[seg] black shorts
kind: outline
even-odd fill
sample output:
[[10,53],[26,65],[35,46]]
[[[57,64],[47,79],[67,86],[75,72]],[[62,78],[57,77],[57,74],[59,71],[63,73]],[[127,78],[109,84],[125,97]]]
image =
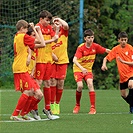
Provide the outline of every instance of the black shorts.
[[126,82],[120,83],[120,90],[123,90],[128,88],[128,84],[129,80],[133,80],[133,77],[130,77]]

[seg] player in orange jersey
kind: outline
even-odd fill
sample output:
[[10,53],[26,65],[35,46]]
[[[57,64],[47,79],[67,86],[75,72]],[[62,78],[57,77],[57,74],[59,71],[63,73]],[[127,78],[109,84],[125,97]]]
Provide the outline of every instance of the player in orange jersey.
[[[31,120],[31,118],[26,116],[26,115],[30,109],[31,108],[32,108],[37,104],[39,103],[43,96],[43,95],[38,85],[30,76],[28,72],[28,67],[26,63],[27,61],[28,52],[27,52],[29,47],[32,49],[41,47],[45,47],[45,43],[43,38],[42,37],[41,31],[39,27],[36,27],[36,30],[33,23],[30,23],[36,35],[36,37],[39,41],[39,43],[36,43],[34,38],[26,34],[28,30],[28,26],[29,24],[24,20],[19,20],[16,25],[17,31],[14,38],[14,59],[12,69],[13,67],[14,78],[14,82],[16,91],[21,91],[22,93],[19,99],[15,109],[10,118],[11,119],[15,120],[22,121],[25,119],[27,120]],[[32,97],[32,101],[31,103],[30,101],[28,105],[29,98],[30,96],[34,96]]]
[[110,50],[103,47],[98,44],[93,42],[94,38],[94,33],[91,29],[87,29],[89,30],[84,31],[84,38],[85,42],[79,45],[76,51],[75,55],[73,59],[73,68],[75,81],[77,82],[76,99],[76,104],[73,110],[73,113],[76,114],[79,112],[80,108],[80,101],[82,94],[83,83],[82,80],[86,80],[85,81],[89,90],[89,92],[88,94],[90,98],[90,110],[88,114],[94,114],[96,113],[95,100],[95,92],[93,84],[93,77],[92,68],[95,60],[96,54],[102,54],[106,52],[107,53],[109,53]]
[[52,56],[52,51],[51,42],[56,41],[57,41],[58,37],[53,30],[50,24],[50,22],[52,18],[52,14],[46,10],[42,11],[41,11],[39,15],[39,23],[35,24],[41,28],[42,34],[44,38],[46,45],[46,47],[38,49],[38,54],[36,62],[36,77],[37,81],[41,87],[43,81],[44,83],[43,91],[44,97],[44,107],[43,111],[45,115],[46,114],[49,119],[54,119],[54,117],[51,112],[50,107],[51,96],[50,83],[51,70]]
[[60,113],[60,109],[59,104],[62,96],[64,85],[65,77],[66,79],[67,67],[69,62],[67,50],[68,44],[68,39],[69,27],[67,22],[62,19],[58,17],[54,17],[53,19],[53,23],[52,25],[54,30],[56,31],[56,29],[57,29],[59,36],[58,41],[56,43],[52,43],[52,50],[55,55],[56,55],[58,60],[53,62],[52,67],[51,84],[51,110],[53,113],[54,114],[58,114]]
[[[119,79],[120,85],[120,87],[121,97],[129,104],[130,108],[130,113],[133,113],[133,68],[132,64],[133,60],[133,48],[130,44],[126,43],[128,42],[128,36],[126,32],[120,32],[118,36],[118,39],[119,45],[115,46],[110,52],[103,60],[103,64],[101,68],[103,71],[107,70],[106,62],[108,61],[110,62],[115,59],[117,64],[120,80]],[[129,89],[129,93],[127,95],[127,89]]]

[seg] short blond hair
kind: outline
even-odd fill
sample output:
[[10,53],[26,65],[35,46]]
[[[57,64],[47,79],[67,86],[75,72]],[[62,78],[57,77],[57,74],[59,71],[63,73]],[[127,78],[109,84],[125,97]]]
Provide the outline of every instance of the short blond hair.
[[27,28],[28,28],[28,22],[24,20],[19,20],[16,25],[16,29],[19,30],[22,28],[20,27]]

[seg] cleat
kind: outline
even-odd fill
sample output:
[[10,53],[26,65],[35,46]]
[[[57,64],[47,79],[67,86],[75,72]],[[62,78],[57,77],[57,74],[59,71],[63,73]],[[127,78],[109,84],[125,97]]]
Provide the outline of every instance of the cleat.
[[74,115],[75,114],[79,114],[78,113],[80,109],[80,106],[78,106],[76,105],[73,110]]
[[43,109],[43,113],[46,114],[49,120],[54,120],[60,118],[60,117],[52,114],[50,110]]
[[55,108],[56,112],[55,114],[60,114],[60,108],[59,104],[55,104]]
[[94,108],[90,108],[90,112],[87,114],[96,114],[96,109]]
[[51,104],[50,107],[52,114],[56,114],[55,105],[56,104]]
[[133,107],[130,107],[130,113],[133,114]]
[[21,117],[25,120],[35,120],[35,119],[27,115],[25,115]]
[[52,120],[52,114],[51,110],[49,110],[43,109],[43,113],[47,115],[48,119]]
[[37,120],[41,120],[41,118],[38,114],[38,110],[31,110],[31,112],[30,112],[33,116],[33,118]]
[[10,119],[16,121],[26,121],[20,116],[11,116]]
[[133,124],[133,120],[131,120],[131,124]]

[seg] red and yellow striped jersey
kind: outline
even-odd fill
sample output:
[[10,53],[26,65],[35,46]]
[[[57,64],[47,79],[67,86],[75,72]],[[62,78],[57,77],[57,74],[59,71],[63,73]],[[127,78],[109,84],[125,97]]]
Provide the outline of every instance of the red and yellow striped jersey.
[[53,41],[52,46],[53,53],[57,56],[58,59],[58,62],[54,62],[57,64],[62,64],[69,63],[68,52],[67,54],[68,40],[68,30],[65,30],[61,27],[59,34],[59,38],[57,42],[58,43],[54,43]]
[[36,56],[37,58],[38,49],[35,49],[31,51],[31,58],[29,66],[28,67],[28,71],[30,75],[32,71],[35,67],[36,65]]
[[[75,55],[77,58],[77,60],[80,65],[88,70],[88,72],[92,72],[92,68],[95,60],[96,54],[101,54],[105,53],[106,49],[98,44],[94,43],[91,43],[93,44],[89,47],[90,48],[86,47],[85,43],[83,43],[79,45],[76,51]],[[73,71],[76,72],[81,72],[80,68],[78,67],[74,64],[73,65]]]
[[20,73],[27,72],[28,70],[28,66],[27,68],[26,64],[28,53],[28,46],[32,49],[33,49],[35,45],[34,43],[35,39],[24,33],[17,33],[14,38],[14,60],[12,68],[13,66],[13,73]]
[[[36,63],[51,63],[52,61],[52,52],[51,43],[47,44],[46,45],[44,48],[38,48],[38,54],[37,58]],[[49,25],[45,27],[43,25],[39,23],[37,23],[37,26],[40,26],[44,39],[45,40],[50,40],[55,34],[51,26],[52,25]]]

